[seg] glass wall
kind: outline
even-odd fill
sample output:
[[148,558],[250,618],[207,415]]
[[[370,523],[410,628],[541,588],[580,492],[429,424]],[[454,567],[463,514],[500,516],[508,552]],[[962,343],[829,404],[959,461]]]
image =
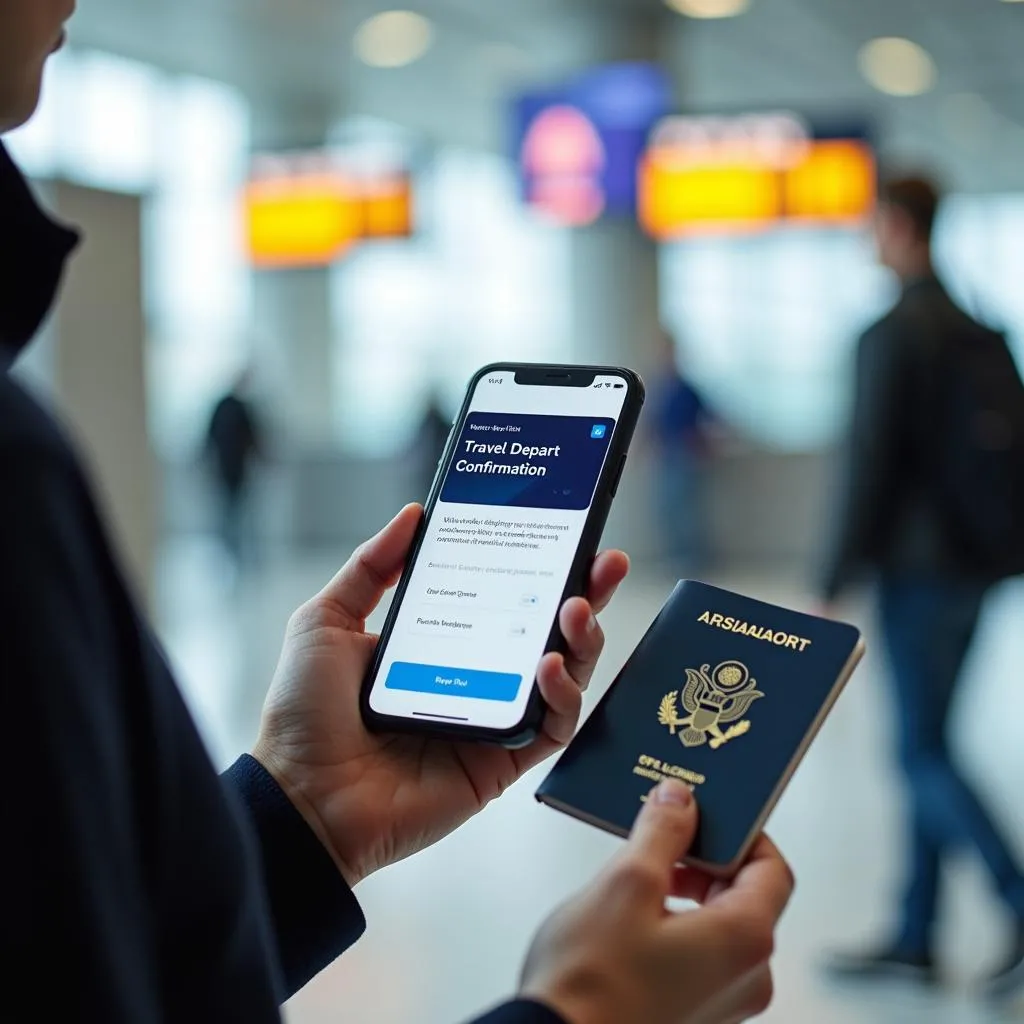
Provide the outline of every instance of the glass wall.
[[683,370],[701,385],[720,414],[738,430],[763,443],[787,449],[814,448],[833,436],[845,414],[843,371],[853,339],[860,328],[883,308],[889,290],[884,277],[873,267],[866,240],[857,234],[792,230],[743,239],[718,238],[666,247],[662,261],[663,319],[678,341]]
[[[665,247],[662,257],[663,320],[678,339],[683,370],[702,386],[727,421],[756,441],[786,450],[811,450],[833,441],[847,419],[852,349],[858,333],[896,298],[895,284],[875,263],[867,234],[804,231],[793,229],[745,239],[718,238]],[[949,198],[936,228],[936,257],[939,271],[955,297],[976,317],[1006,331],[1024,367],[1024,253],[1024,196],[956,196]]]
[[562,231],[540,223],[519,204],[515,175],[509,162],[495,155],[442,148],[417,183],[419,230],[414,241],[367,245],[337,266],[334,277],[337,335],[337,428],[339,441],[348,450],[367,455],[388,453],[407,442],[431,399],[453,413],[470,374],[480,366],[497,359],[560,360],[568,353],[570,318],[568,238]]
[[952,196],[947,203],[938,226],[936,258],[939,270],[958,302],[976,318],[1007,333],[1023,372],[1024,368],[1024,201],[1024,194],[983,196]]

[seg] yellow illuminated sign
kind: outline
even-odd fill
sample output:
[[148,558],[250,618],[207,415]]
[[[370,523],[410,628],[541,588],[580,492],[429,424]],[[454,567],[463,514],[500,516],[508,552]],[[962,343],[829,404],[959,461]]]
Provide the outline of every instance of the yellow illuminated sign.
[[358,201],[344,184],[326,177],[302,181],[274,180],[253,183],[246,189],[245,202],[248,253],[255,266],[299,266],[324,265],[334,261],[359,238],[361,220]]
[[640,224],[649,235],[661,241],[708,233],[740,233],[769,229],[784,221],[828,225],[854,224],[863,220],[873,208],[876,190],[876,170],[873,152],[864,141],[853,139],[818,140],[799,136],[797,120],[785,114],[763,119],[673,119],[657,132],[650,148],[642,160],[639,173],[638,206]]
[[404,237],[411,234],[413,227],[412,220],[413,210],[410,186],[408,179],[403,177],[377,183],[372,189],[367,190],[363,196],[363,234],[365,238]]
[[660,166],[656,160],[647,159],[641,167],[639,183],[639,209],[641,224],[655,238],[664,239],[702,229],[728,227],[734,230],[758,227],[778,219],[779,187],[776,173],[771,170],[726,166],[682,169]]
[[788,171],[783,178],[785,215],[791,218],[832,221],[857,221],[867,216],[873,207],[876,194],[876,168],[872,151],[862,142],[851,140],[830,140],[813,142],[805,160]]
[[253,266],[268,268],[324,266],[334,262],[360,241],[371,238],[408,236],[412,230],[412,202],[410,181],[405,175],[383,176],[368,182],[351,175],[325,169],[310,171],[297,169],[256,176],[246,187],[243,198],[247,253]]

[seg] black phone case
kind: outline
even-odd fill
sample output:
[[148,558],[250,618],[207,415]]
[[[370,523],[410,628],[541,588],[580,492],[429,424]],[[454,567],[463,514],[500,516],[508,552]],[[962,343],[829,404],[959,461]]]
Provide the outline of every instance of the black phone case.
[[[593,501],[559,605],[571,598],[585,593],[590,567],[596,554],[645,398],[644,382],[634,371],[620,367],[562,364],[495,363],[481,368],[470,380],[462,406],[450,433],[433,482],[425,510],[370,666],[361,686],[360,709],[364,722],[371,731],[408,733],[492,743],[514,749],[528,745],[539,733],[546,709],[535,680],[523,717],[518,724],[505,731],[379,714],[369,706],[371,683],[377,674],[425,534],[425,526],[436,505],[453,454],[453,445],[468,414],[472,397],[482,377],[497,372],[540,374],[564,372],[599,375],[618,374],[627,380],[628,391],[595,492]],[[566,650],[556,616],[544,652]]]

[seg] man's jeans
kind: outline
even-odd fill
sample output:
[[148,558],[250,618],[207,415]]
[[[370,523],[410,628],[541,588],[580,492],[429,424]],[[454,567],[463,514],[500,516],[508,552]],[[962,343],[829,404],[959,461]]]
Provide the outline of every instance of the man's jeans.
[[880,590],[880,612],[891,664],[898,721],[900,762],[908,782],[913,809],[908,880],[898,944],[906,953],[929,953],[937,909],[942,856],[956,847],[970,844],[981,856],[1002,898],[1020,921],[1024,922],[1024,879],[1009,846],[974,793],[952,762],[948,742],[950,712],[961,670],[975,632],[986,589],[982,584],[946,580],[896,577],[883,580]]

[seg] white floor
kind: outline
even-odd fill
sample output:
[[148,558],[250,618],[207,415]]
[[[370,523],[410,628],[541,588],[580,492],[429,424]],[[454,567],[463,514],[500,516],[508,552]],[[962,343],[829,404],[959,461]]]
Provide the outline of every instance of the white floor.
[[[890,757],[890,721],[876,643],[775,813],[769,829],[794,864],[800,887],[780,933],[776,1003],[763,1020],[780,1024],[984,1024],[1001,1019],[972,1001],[969,982],[1000,956],[1006,925],[977,865],[969,858],[950,869],[942,948],[953,986],[939,997],[893,988],[872,992],[839,990],[820,981],[817,964],[828,949],[854,948],[884,933],[899,880],[900,799]],[[453,1024],[513,993],[519,963],[535,927],[557,902],[591,877],[619,842],[537,805],[531,796],[543,768],[438,847],[369,879],[358,891],[370,925],[364,940],[290,1002],[289,1024]],[[275,561],[231,587],[229,573],[214,543],[194,539],[167,546],[157,613],[165,640],[218,763],[226,763],[250,744],[287,614],[332,575],[340,554]],[[1024,585],[1014,585],[994,594],[972,661],[957,733],[963,762],[1024,851],[1024,731]],[[671,582],[640,573],[629,581],[605,619],[609,646],[587,705],[600,695],[667,595]],[[798,586],[753,574],[715,582],[797,608],[808,603]]]

